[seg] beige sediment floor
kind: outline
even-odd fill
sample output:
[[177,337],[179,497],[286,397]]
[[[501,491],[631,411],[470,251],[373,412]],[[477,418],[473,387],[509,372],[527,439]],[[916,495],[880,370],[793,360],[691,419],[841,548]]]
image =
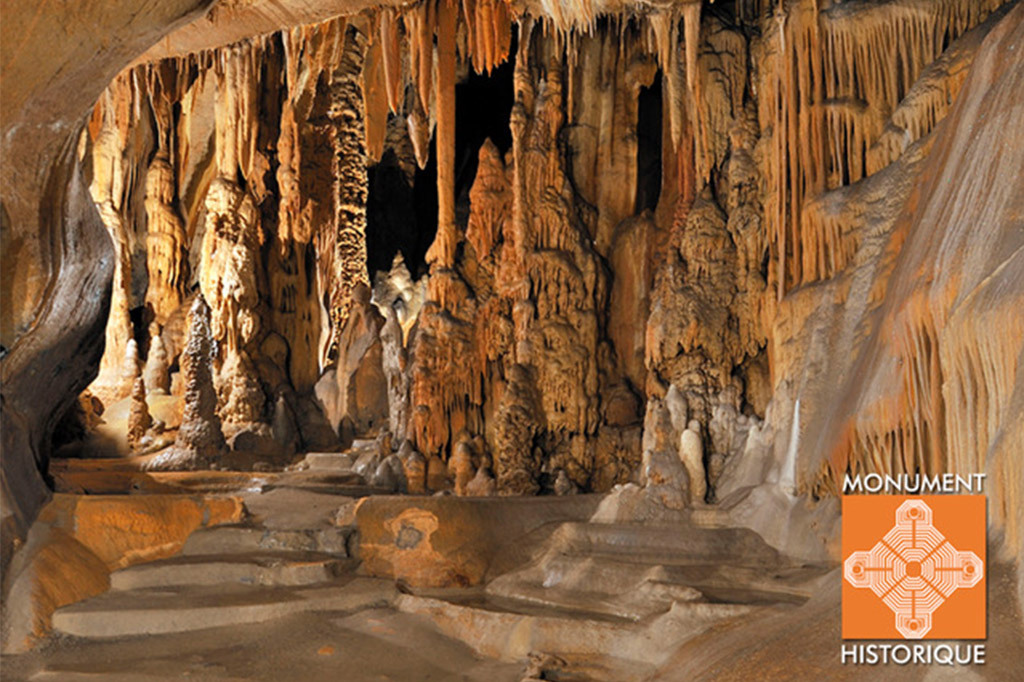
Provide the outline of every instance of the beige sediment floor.
[[212,680],[252,680],[312,682],[329,679],[350,682],[381,682],[387,680],[493,682],[516,681],[522,677],[522,666],[480,658],[467,646],[442,635],[426,618],[385,609],[373,609],[352,614],[304,613],[260,623],[165,635],[135,637],[103,641],[56,638],[31,653],[4,658],[0,670],[4,682],[17,680],[142,682],[173,679]]

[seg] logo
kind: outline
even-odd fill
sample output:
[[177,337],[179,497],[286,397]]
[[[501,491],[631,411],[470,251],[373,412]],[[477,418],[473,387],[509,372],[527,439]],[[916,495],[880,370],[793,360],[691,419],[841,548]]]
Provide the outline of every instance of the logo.
[[985,497],[980,495],[906,496],[848,495],[843,497],[842,531],[843,573],[842,602],[843,639],[984,639],[986,635],[985,598]]

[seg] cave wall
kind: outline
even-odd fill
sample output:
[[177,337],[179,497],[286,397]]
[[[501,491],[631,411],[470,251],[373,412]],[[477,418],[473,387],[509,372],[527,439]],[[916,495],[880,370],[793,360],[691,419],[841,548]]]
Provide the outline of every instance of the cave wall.
[[[1017,6],[985,23],[958,48],[976,50],[967,77],[946,71],[944,82],[959,83],[959,93],[935,131],[907,150],[895,168],[913,179],[899,194],[904,200],[895,211],[878,197],[868,178],[853,200],[863,202],[860,220],[847,222],[857,245],[844,272],[823,286],[793,298],[786,310],[797,356],[788,360],[795,389],[806,406],[800,451],[802,472],[819,486],[837,492],[843,472],[924,473],[988,473],[989,521],[1000,534],[1004,551],[1018,555],[1024,539],[1019,502],[1022,484],[1020,428],[1024,417],[1019,366],[1024,347],[1019,311],[1024,290],[1021,256],[1024,222],[1019,182],[1024,166],[1024,148],[1008,131],[1024,131],[1024,109],[1019,100],[1024,64],[1014,48],[1024,36],[1024,7]],[[815,343],[849,346],[853,353],[829,357],[828,385],[811,376]]]
[[97,333],[106,317],[108,280],[113,269],[109,243],[99,234],[96,210],[86,196],[90,176],[79,155],[79,132],[90,108],[119,70],[162,36],[194,18],[210,3],[188,0],[162,3],[146,12],[131,12],[129,7],[104,5],[102,13],[92,2],[70,2],[43,12],[28,7],[5,8],[0,53],[5,71],[0,94],[2,217],[3,270],[0,322],[2,389],[2,485],[0,489],[4,567],[48,493],[41,472],[47,462],[49,437],[57,418],[95,372],[101,341]]

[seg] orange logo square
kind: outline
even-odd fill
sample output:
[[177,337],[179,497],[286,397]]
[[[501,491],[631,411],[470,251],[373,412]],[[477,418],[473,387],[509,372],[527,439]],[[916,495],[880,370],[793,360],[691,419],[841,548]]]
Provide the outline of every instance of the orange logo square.
[[842,499],[842,545],[843,567],[842,600],[842,635],[844,639],[983,639],[986,635],[986,503],[983,495],[899,496],[876,495],[845,495]]

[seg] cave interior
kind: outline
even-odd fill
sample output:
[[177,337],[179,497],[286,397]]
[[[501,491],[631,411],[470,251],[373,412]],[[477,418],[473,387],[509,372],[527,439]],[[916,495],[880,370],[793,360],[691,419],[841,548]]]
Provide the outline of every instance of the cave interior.
[[[1024,315],[1024,8],[1015,0],[676,0],[667,4],[618,0],[420,0],[408,3],[176,0],[154,10],[71,2],[63,13],[3,8],[2,457],[3,667],[28,679],[124,674],[234,679],[700,680],[814,679],[838,659],[844,480],[850,477],[985,473],[989,660],[981,677],[1011,680],[1024,653]],[[69,38],[57,48],[38,37],[60,30]]]

